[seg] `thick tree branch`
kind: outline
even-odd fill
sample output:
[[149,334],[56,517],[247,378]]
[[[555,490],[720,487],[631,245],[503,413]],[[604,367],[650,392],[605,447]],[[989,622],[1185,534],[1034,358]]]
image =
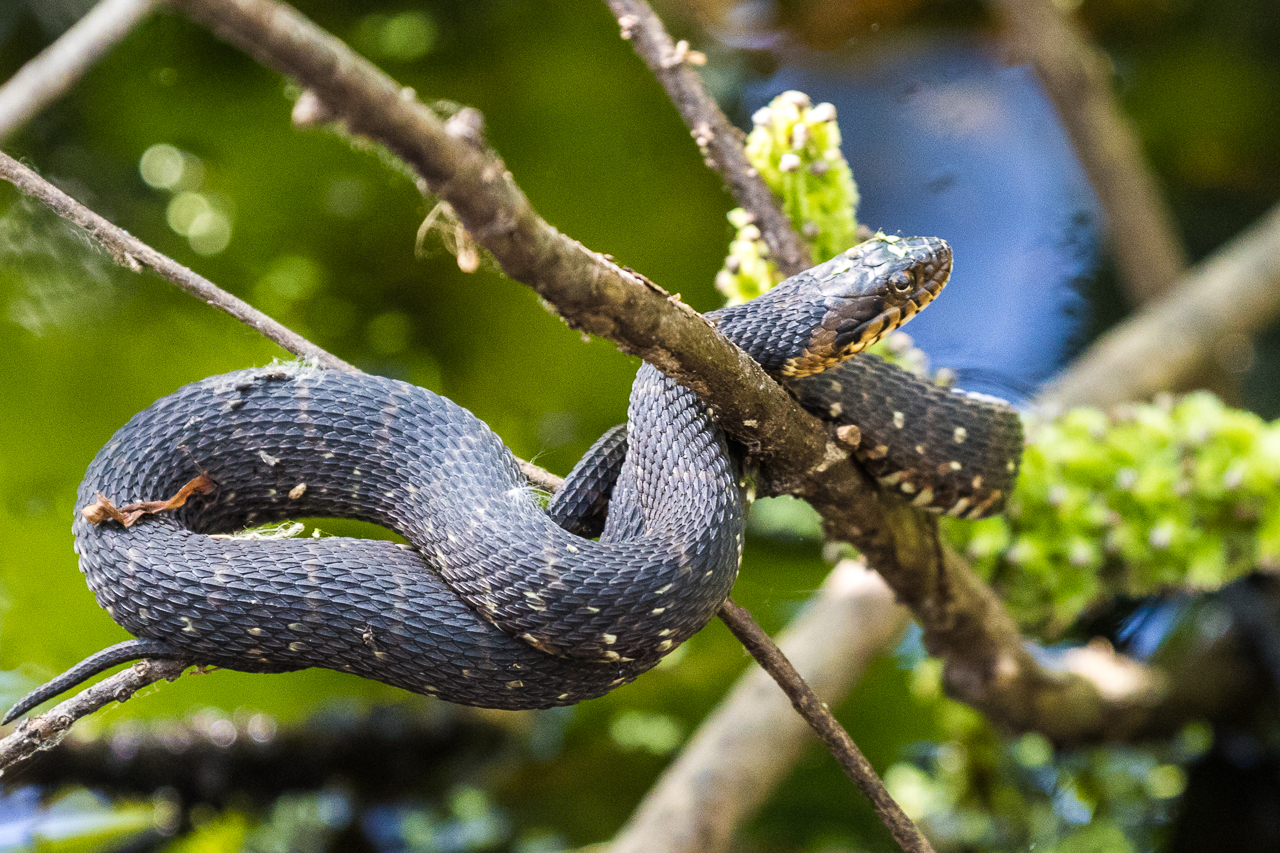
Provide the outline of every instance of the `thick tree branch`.
[[1280,205],[1191,270],[1172,291],[1147,305],[1100,339],[1043,393],[1039,406],[1047,412],[1079,405],[1111,406],[1121,402],[1145,399],[1158,391],[1183,389],[1207,362],[1226,353],[1248,350],[1251,336],[1269,326],[1280,314]]
[[1131,304],[1142,304],[1172,286],[1188,264],[1171,214],[1142,153],[1138,139],[1115,100],[1110,87],[1111,70],[1108,59],[1091,45],[1063,8],[1048,0],[993,0],[1005,21],[1015,52],[1033,65],[1062,119],[1105,212],[1111,243]]
[[644,0],[605,0],[619,22],[623,38],[628,40],[661,84],[691,131],[708,164],[723,176],[736,200],[754,219],[777,267],[788,277],[812,266],[812,258],[787,216],[780,209],[772,192],[745,157],[743,134],[730,122],[705,90],[699,76],[690,66],[688,44],[674,43],[661,21]]
[[0,142],[8,137],[51,103],[65,94],[96,61],[137,26],[158,4],[160,0],[102,0],[55,42],[26,64],[0,88]]
[[739,439],[759,453],[817,463],[825,457],[825,443],[815,421],[807,415],[748,357],[674,297],[639,274],[626,270],[557,231],[537,215],[501,161],[474,143],[468,134],[450,132],[442,120],[384,73],[288,6],[262,0],[172,0],[173,4],[270,67],[296,79],[354,133],[367,136],[391,149],[422,177],[430,191],[449,202],[468,232],[492,253],[509,276],[534,288],[575,328],[609,338],[626,352],[640,356],[703,396]]

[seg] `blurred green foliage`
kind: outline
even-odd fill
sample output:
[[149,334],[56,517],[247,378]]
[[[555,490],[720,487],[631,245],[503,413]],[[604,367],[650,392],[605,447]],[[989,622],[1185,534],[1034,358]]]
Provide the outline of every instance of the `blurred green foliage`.
[[1110,414],[1087,408],[1075,409],[1056,421],[1032,424],[1018,483],[1006,515],[970,524],[945,520],[949,538],[998,589],[1019,623],[1043,637],[1057,637],[1088,607],[1119,595],[1142,596],[1174,589],[1213,590],[1262,566],[1275,565],[1280,551],[1280,422],[1266,423],[1253,413],[1232,409],[1205,392],[1145,405],[1125,406]]

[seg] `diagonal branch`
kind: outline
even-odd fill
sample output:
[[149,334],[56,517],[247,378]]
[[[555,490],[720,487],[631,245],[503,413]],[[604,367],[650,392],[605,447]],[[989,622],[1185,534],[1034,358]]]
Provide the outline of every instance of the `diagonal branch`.
[[1051,410],[1080,405],[1111,406],[1121,402],[1144,399],[1158,391],[1182,389],[1208,361],[1233,347],[1248,347],[1250,336],[1267,328],[1280,313],[1280,206],[1276,206],[1248,229],[1188,272],[1174,288],[1149,304],[1095,342],[1042,396],[1040,407]]
[[779,209],[774,195],[745,157],[742,132],[729,121],[703,87],[700,77],[691,67],[690,52],[685,42],[673,43],[662,22],[644,0],[605,0],[619,22],[623,38],[629,41],[664,88],[687,125],[709,165],[721,173],[738,203],[752,216],[764,239],[778,268],[786,277],[800,272],[812,265],[812,258],[787,216]]
[[[792,770],[812,734],[766,671],[750,666],[731,691],[703,722],[609,845],[610,853],[714,853],[730,849],[739,827],[764,804]],[[779,637],[778,644],[822,702],[835,707],[883,649],[905,630],[910,613],[894,603],[892,593],[880,577],[856,562],[846,560],[837,565],[801,615]]]
[[[8,181],[25,194],[43,203],[64,219],[78,226],[121,266],[134,272],[149,268],[168,281],[211,306],[226,313],[293,354],[330,368],[347,372],[360,372],[357,368],[318,346],[262,312],[136,238],[73,199],[33,171],[0,151],[0,177]],[[561,478],[524,460],[518,460],[524,474],[532,486],[554,492],[562,482]]]
[[147,268],[209,305],[223,311],[288,351],[327,367],[348,372],[358,372],[356,368],[326,351],[184,266],[169,258],[79,203],[31,170],[0,151],[0,175],[25,194],[42,202],[60,216],[78,226],[110,255],[117,264],[136,273]]
[[853,780],[870,802],[877,815],[904,853],[933,853],[933,848],[890,795],[864,755],[826,706],[793,668],[782,651],[752,619],[749,614],[729,598],[721,608],[720,617],[734,635],[772,677],[787,696],[796,712],[813,728],[849,778]]
[[51,103],[65,94],[97,60],[128,34],[159,5],[159,0],[102,0],[53,44],[27,63],[0,88],[0,140],[6,139]]

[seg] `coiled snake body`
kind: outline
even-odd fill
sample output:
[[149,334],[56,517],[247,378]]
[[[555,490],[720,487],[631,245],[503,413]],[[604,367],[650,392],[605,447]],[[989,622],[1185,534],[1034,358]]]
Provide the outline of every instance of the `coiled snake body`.
[[[136,637],[91,657],[26,697],[6,720],[116,663],[152,656],[253,672],[281,672],[321,665],[459,703],[513,709],[562,705],[596,697],[644,672],[709,621],[730,591],[741,558],[744,512],[736,464],[722,433],[696,395],[645,364],[632,387],[627,429],[611,431],[584,457],[546,510],[527,486],[513,456],[486,425],[448,399],[399,381],[288,364],[210,377],[161,399],[121,428],[91,463],[77,497],[79,511],[101,501],[164,500],[202,473],[216,488],[128,527],[110,520],[94,523],[78,512],[74,529],[81,568],[102,607]],[[807,408],[861,430],[859,454],[881,482],[922,506],[972,517],[996,511],[1014,478],[1022,433],[1017,415],[1005,407],[956,395],[864,356],[822,373],[903,323],[939,293],[950,271],[950,249],[939,239],[880,237],[788,280],[757,300],[707,316],[775,376],[786,377]],[[219,535],[288,517],[360,518],[397,530],[412,546],[345,538],[258,540]]]

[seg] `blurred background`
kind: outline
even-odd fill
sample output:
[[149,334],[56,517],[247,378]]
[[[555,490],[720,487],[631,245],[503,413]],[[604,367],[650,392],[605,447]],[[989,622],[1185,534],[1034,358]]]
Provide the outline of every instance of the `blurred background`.
[[[439,218],[418,238],[433,205],[380,150],[289,126],[292,86],[179,16],[160,13],[137,29],[70,93],[2,145],[96,211],[362,369],[410,381],[451,397],[489,423],[517,454],[562,475],[601,432],[622,419],[636,362],[600,340],[584,341],[485,259],[474,274],[459,271],[453,227]],[[609,839],[701,719],[748,664],[744,652],[716,621],[650,674],[602,699],[558,711],[510,714],[464,710],[329,671],[263,676],[221,672],[186,677],[80,723],[68,744],[7,784],[0,805],[0,849],[554,851]],[[1089,339],[1127,311],[1104,246],[1102,214],[1051,108],[1030,71],[1007,65],[990,13],[978,2],[707,1],[657,4],[670,29],[710,57],[702,75],[739,125],[776,93],[794,87],[838,106],[847,156],[863,194],[860,222],[889,232],[938,234],[956,246],[956,274],[948,293],[910,328],[937,365],[956,368],[965,386],[1024,401]],[[488,137],[538,211],[566,234],[635,268],[705,312],[721,304],[712,282],[725,257],[732,201],[602,3],[588,2],[299,2],[299,8],[430,102],[482,110]],[[53,217],[0,185],[0,700],[7,701],[124,635],[84,588],[70,544],[75,488],[89,460],[128,417],[184,383],[288,354],[151,276],[126,274]],[[1067,3],[1113,62],[1121,104],[1135,124],[1194,259],[1211,252],[1280,199],[1280,19],[1271,0],[1089,0]],[[950,849],[1173,849],[1195,829],[1177,818],[1191,763],[1206,756],[1214,737],[1205,726],[1156,751],[1124,748],[1053,757],[1041,740],[988,737],[992,795],[1008,812],[954,809],[939,844]],[[898,790],[946,798],[945,762],[956,731],[982,728],[971,713],[921,686],[919,642],[911,635],[872,669],[838,713],[878,770],[897,770]],[[742,850],[891,850],[889,839],[827,755],[814,747],[741,837]],[[797,613],[828,571],[812,518],[790,506],[771,506],[755,521],[735,595],[772,632]],[[7,78],[87,10],[83,0],[8,0],[0,6],[0,78]],[[1280,413],[1280,337],[1273,332],[1223,366],[1242,380],[1243,400],[1270,418]],[[1265,750],[1254,753],[1247,791],[1275,793],[1276,772]],[[325,531],[376,535],[335,521]]]

